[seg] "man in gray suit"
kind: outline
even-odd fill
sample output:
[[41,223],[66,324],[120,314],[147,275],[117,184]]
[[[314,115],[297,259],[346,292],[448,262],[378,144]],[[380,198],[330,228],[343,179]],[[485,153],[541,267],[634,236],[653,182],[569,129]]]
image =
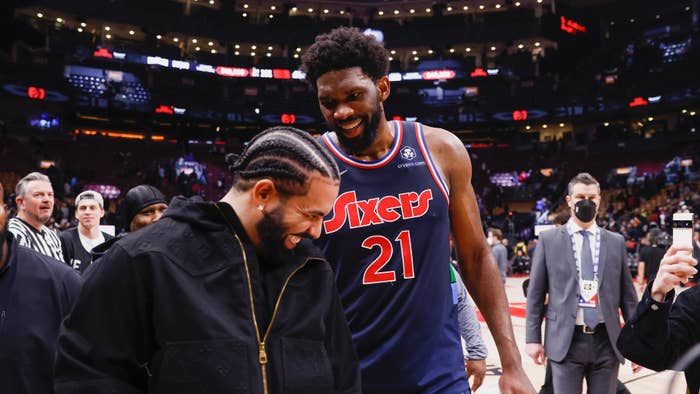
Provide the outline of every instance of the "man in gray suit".
[[[634,311],[637,300],[636,293],[626,261],[626,251],[623,236],[597,227],[595,219],[601,199],[599,183],[589,173],[579,173],[569,183],[566,199],[571,211],[571,217],[566,225],[540,233],[537,247],[533,256],[527,300],[526,329],[526,352],[538,364],[543,364],[545,356],[551,360],[554,392],[558,394],[581,393],[583,378],[586,378],[589,394],[615,393],[619,364],[625,360],[615,346],[620,331],[619,308],[626,321]],[[546,313],[546,318],[544,347],[542,346],[541,323]],[[548,294],[548,306],[544,301]]]

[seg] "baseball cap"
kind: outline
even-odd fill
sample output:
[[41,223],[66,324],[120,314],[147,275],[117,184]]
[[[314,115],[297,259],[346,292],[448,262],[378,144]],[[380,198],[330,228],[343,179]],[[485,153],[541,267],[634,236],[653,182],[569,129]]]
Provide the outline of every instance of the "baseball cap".
[[99,204],[100,208],[104,209],[104,205],[103,198],[100,193],[92,190],[88,190],[82,192],[76,196],[75,201],[75,206],[78,207],[79,203],[84,200],[94,200]]

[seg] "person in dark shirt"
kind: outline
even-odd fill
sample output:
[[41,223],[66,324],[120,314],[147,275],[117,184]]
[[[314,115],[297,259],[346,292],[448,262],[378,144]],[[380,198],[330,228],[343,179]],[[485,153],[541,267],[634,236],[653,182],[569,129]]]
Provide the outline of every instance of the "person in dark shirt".
[[637,283],[642,284],[645,282],[650,282],[653,277],[656,276],[660,262],[664,255],[666,249],[659,245],[659,237],[661,230],[657,228],[652,228],[647,235],[649,245],[645,245],[640,248],[637,278]]
[[81,278],[73,269],[55,259],[21,245],[7,229],[7,213],[4,206],[4,195],[2,185],[0,183],[0,393],[9,393],[53,394],[54,358],[60,323],[68,314],[81,288]]

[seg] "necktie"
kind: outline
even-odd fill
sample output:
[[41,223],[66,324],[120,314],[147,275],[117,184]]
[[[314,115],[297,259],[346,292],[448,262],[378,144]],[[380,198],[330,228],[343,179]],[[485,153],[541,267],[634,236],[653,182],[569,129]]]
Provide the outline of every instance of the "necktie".
[[[593,260],[590,245],[589,236],[586,230],[579,231],[583,238],[581,254],[581,271],[582,279],[587,280],[594,280],[593,264]],[[585,325],[591,328],[595,328],[599,322],[599,310],[597,306],[595,308],[583,307]],[[598,297],[598,303],[600,300]]]

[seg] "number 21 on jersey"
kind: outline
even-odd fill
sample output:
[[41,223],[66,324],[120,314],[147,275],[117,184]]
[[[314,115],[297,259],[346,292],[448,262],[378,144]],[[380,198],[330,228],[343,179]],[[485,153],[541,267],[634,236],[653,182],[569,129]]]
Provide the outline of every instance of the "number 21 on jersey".
[[[365,239],[362,243],[363,248],[368,249],[379,248],[379,255],[366,267],[363,277],[363,285],[391,282],[396,281],[396,272],[393,270],[381,271],[384,266],[391,260],[394,254],[394,247],[392,241],[385,237],[380,235],[374,235]],[[402,230],[395,239],[401,252],[401,256],[404,279],[410,279],[414,278],[414,271],[410,232],[409,230]]]

